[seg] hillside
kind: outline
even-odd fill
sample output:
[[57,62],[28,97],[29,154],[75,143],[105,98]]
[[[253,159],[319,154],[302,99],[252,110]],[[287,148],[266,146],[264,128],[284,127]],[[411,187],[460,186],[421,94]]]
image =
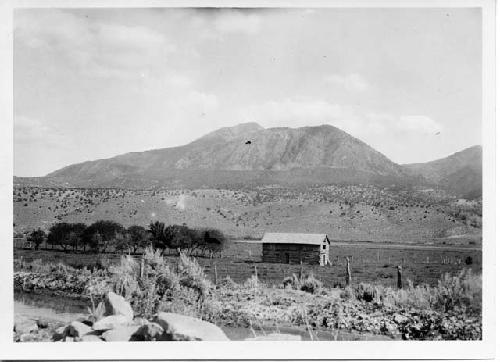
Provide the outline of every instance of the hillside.
[[417,175],[423,176],[427,180],[459,196],[470,198],[480,197],[482,194],[482,146],[474,146],[453,154],[447,157],[426,163],[407,164],[403,166]]
[[410,191],[372,186],[331,185],[325,186],[298,188],[272,187],[249,188],[242,190],[212,189],[178,190],[168,189],[158,190],[88,189],[21,187],[14,188],[14,228],[17,233],[40,227],[47,229],[54,223],[59,221],[91,223],[101,219],[115,220],[127,226],[135,224],[146,226],[152,221],[161,220],[168,224],[186,224],[192,227],[217,227],[230,236],[237,238],[249,237],[260,238],[264,232],[316,232],[327,233],[335,240],[445,243],[481,242],[481,201],[458,201],[441,192]]
[[254,123],[249,123],[217,130],[184,146],[124,154],[112,158],[75,164],[53,172],[46,176],[47,181],[64,185],[88,187],[116,187],[149,188],[162,186],[177,187],[209,187],[237,185],[294,184],[362,183],[394,184],[393,183],[406,184],[416,182],[416,178],[409,176],[406,170],[361,141],[335,127],[327,125],[315,127],[287,128],[273,128],[265,129]]

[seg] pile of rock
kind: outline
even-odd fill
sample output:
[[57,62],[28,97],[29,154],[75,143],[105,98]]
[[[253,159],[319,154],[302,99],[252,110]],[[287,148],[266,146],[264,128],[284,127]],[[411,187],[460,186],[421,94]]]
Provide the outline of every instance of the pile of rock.
[[122,297],[110,291],[105,297],[105,311],[103,317],[94,322],[89,319],[74,321],[66,326],[59,328],[53,336],[53,340],[70,342],[75,341],[87,341],[96,342],[105,341],[109,342],[114,341],[213,341],[228,341],[229,339],[220,328],[213,324],[196,318],[172,313],[160,313],[151,321],[141,318],[134,318],[133,311],[129,303]]
[[22,316],[17,318],[14,325],[14,340],[16,341],[25,342],[40,341],[49,339],[50,331],[49,324],[47,320],[41,319],[34,319]]

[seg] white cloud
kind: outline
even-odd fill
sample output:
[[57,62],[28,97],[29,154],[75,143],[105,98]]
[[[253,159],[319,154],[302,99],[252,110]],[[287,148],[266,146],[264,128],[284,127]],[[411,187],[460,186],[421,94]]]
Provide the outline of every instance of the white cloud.
[[259,32],[261,25],[261,21],[260,17],[256,14],[252,13],[246,13],[235,10],[222,10],[217,16],[215,20],[215,27],[219,32],[226,33],[241,33],[249,35],[253,35]]
[[16,116],[14,122],[14,145],[21,145],[40,144],[50,146],[63,146],[67,144],[67,139],[57,130],[38,119],[22,116]]
[[343,87],[344,88],[349,91],[356,92],[361,92],[365,91],[369,89],[369,85],[367,81],[359,74],[355,73],[350,74],[346,75],[333,74],[326,77],[325,80],[327,83]]
[[164,60],[165,55],[177,51],[176,46],[167,40],[163,34],[143,26],[131,26],[93,21],[66,11],[55,10],[39,11],[35,17],[29,12],[19,12],[15,18],[15,41],[30,48],[58,58],[71,68],[72,72],[88,76],[110,78],[122,78],[137,77],[146,69],[158,68]]
[[442,128],[440,124],[431,118],[426,116],[420,115],[411,115],[407,116],[401,116],[397,124],[399,128],[405,130],[410,131],[414,131],[428,134],[440,132]]
[[345,107],[322,100],[300,100],[287,99],[278,101],[269,101],[257,106],[253,106],[246,109],[242,112],[241,117],[246,121],[253,121],[260,122],[264,125],[273,126],[282,126],[331,123],[330,121],[340,119],[348,113]]

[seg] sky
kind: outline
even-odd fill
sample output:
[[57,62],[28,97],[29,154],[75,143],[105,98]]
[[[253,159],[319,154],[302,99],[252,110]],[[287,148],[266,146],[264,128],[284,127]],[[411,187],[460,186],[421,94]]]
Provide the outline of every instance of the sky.
[[230,9],[155,8],[151,9],[16,9],[14,16],[14,176],[40,176],[73,163],[110,157],[124,153],[183,145],[216,129],[246,122],[256,122],[265,127],[297,127],[331,124],[362,140],[397,163],[427,162],[481,143],[481,50],[481,11],[473,8],[395,9]]

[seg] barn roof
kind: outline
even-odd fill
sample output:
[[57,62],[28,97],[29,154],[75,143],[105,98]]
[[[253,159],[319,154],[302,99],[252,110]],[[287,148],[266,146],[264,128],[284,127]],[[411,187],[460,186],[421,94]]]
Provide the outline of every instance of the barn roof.
[[272,243],[295,244],[302,244],[317,245],[321,245],[326,238],[329,241],[326,234],[316,234],[294,233],[265,233],[260,243]]

